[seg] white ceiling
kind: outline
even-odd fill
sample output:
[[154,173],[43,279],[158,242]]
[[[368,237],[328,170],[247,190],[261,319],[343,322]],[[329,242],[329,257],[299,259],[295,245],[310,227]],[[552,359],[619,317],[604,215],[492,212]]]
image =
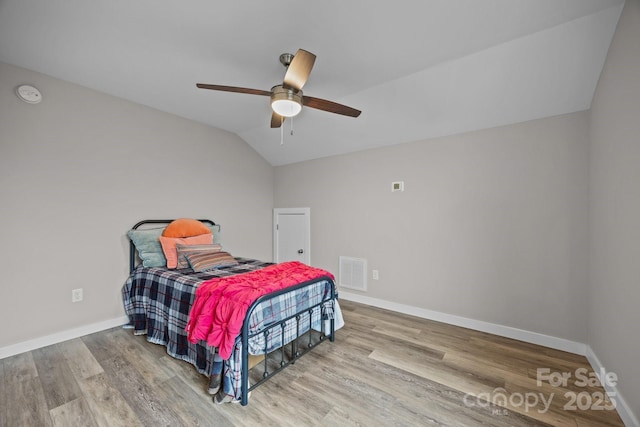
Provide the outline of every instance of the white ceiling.
[[[0,0],[0,61],[30,69],[238,134],[274,166],[316,158],[497,126],[588,109],[623,5],[623,0],[397,0],[390,2],[363,0],[330,0],[309,2],[297,0],[246,1],[176,0]],[[269,97],[196,89],[195,82],[268,89],[282,81],[285,70],[277,59],[282,52],[294,52],[300,47],[317,54],[317,60],[304,90],[306,95],[332,100],[362,110],[362,115],[356,119],[307,108],[294,120],[294,136],[285,122],[284,146],[280,144],[280,130],[270,129]]]

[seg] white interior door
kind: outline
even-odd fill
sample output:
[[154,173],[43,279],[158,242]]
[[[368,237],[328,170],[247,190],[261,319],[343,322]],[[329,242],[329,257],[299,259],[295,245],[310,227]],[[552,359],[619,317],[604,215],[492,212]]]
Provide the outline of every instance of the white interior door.
[[297,261],[310,265],[310,208],[276,208],[274,212],[274,262]]

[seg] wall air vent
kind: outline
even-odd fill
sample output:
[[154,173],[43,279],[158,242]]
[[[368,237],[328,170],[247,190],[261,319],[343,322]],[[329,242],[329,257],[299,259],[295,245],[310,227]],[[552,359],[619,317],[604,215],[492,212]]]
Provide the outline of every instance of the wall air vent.
[[363,291],[367,291],[367,263],[366,259],[348,257],[344,256],[340,256],[339,279],[339,287],[340,287]]

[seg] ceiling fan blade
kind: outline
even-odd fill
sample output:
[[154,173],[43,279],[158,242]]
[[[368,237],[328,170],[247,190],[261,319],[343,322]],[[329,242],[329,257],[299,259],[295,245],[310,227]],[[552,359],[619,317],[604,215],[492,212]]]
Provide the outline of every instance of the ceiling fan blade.
[[204,89],[223,91],[250,94],[254,95],[271,96],[271,92],[269,91],[239,87],[218,85],[206,84],[199,83],[195,85],[199,88]]
[[284,81],[283,82],[285,86],[299,90],[304,86],[309,76],[314,64],[316,57],[314,54],[300,48],[289,65],[284,77]]
[[284,122],[285,118],[281,116],[274,112],[272,112],[271,123],[271,128],[280,128]]
[[358,117],[361,113],[361,111],[341,104],[326,100],[318,98],[306,96],[303,96],[303,105],[309,107],[329,112],[343,115],[353,117]]

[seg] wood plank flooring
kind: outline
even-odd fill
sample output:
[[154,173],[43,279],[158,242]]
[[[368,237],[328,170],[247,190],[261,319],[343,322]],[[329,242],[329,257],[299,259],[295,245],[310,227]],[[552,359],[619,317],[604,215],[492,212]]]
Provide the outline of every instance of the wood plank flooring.
[[547,381],[537,384],[537,368],[548,368],[550,372],[574,374],[579,367],[591,370],[585,357],[341,300],[346,326],[338,332],[335,343],[325,343],[252,392],[248,407],[237,404],[215,405],[206,393],[208,380],[187,363],[169,357],[162,346],[154,345],[124,329],[116,328],[0,360],[0,426],[289,426],[407,426],[430,425],[465,426],[624,426],[618,414],[611,410],[570,410],[571,396],[583,393],[583,400],[604,394],[600,387],[578,387],[571,378],[566,386],[554,387]]

